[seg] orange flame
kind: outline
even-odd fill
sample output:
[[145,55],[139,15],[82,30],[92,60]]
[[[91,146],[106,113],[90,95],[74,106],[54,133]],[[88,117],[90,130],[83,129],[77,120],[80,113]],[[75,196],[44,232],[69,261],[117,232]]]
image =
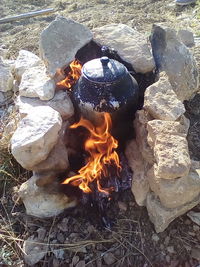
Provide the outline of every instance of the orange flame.
[[57,83],[57,86],[61,86],[66,88],[70,90],[70,92],[72,87],[76,82],[79,78],[80,78],[81,74],[82,65],[81,64],[78,60],[75,60],[71,62],[69,66],[70,70],[65,79]]
[[70,183],[75,186],[79,186],[80,189],[86,193],[90,193],[92,191],[89,184],[96,180],[97,187],[99,191],[104,193],[108,195],[113,188],[102,188],[100,184],[100,180],[102,176],[108,176],[107,165],[111,164],[115,164],[119,170],[121,168],[117,152],[115,151],[118,146],[118,143],[110,133],[110,131],[112,124],[110,115],[107,113],[103,113],[104,118],[103,122],[100,126],[94,127],[91,122],[87,120],[82,118],[79,122],[72,125],[71,128],[76,128],[80,126],[84,127],[89,131],[90,135],[86,141],[84,145],[85,149],[89,154],[89,156],[87,164],[79,170],[79,174],[66,179],[62,184],[68,184]]

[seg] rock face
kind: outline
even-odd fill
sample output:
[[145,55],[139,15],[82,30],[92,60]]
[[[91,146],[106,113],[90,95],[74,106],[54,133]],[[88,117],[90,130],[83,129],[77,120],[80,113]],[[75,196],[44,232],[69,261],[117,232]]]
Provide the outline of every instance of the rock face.
[[0,92],[6,92],[12,90],[13,85],[13,81],[14,79],[12,73],[12,67],[11,65],[6,63],[5,61],[4,63],[0,57]]
[[59,112],[63,120],[67,120],[68,119],[74,114],[74,108],[69,96],[66,92],[62,91],[58,91],[51,100],[47,101],[43,101],[37,98],[31,98],[19,96],[17,98],[16,105],[22,118],[28,114],[32,109],[33,108],[40,106],[49,106],[55,110]]
[[32,67],[41,63],[41,59],[37,56],[31,52],[30,52],[26,50],[21,50],[20,49],[19,54],[15,62],[15,66],[14,67],[15,71],[15,75],[18,81],[20,81],[22,76],[25,71]]
[[156,233],[163,232],[174,219],[188,211],[197,205],[200,201],[200,196],[197,197],[190,202],[183,205],[179,207],[173,209],[169,209],[162,206],[159,200],[155,195],[154,193],[148,193],[147,198],[146,205],[148,212],[149,216],[155,227]]
[[191,162],[188,150],[188,146],[186,138],[182,137],[182,136],[166,134],[159,134],[156,139],[155,143],[154,152],[156,163],[154,166],[154,172],[156,177],[159,178],[167,179],[171,179],[183,176],[187,176],[189,172],[191,164]]
[[37,176],[32,176],[29,180],[22,184],[19,190],[19,196],[22,200],[25,206],[27,214],[41,218],[46,218],[55,216],[59,214],[65,210],[63,209],[74,207],[76,204],[76,200],[73,200],[66,196],[65,194],[61,193],[52,193],[45,192],[43,188],[36,186]]
[[66,18],[59,16],[41,33],[40,44],[40,52],[41,56],[44,61],[48,72],[51,76],[55,76],[56,70],[67,66],[72,61],[73,61],[78,50],[91,41],[92,37],[92,34],[88,28],[70,19],[66,19]]
[[55,84],[54,80],[47,76],[46,71],[46,69],[43,63],[38,63],[37,66],[31,67],[24,72],[22,76],[21,81],[19,88],[19,94],[20,96],[31,97],[38,97],[42,100],[49,100],[53,98],[54,97],[55,89]]
[[159,198],[163,206],[167,208],[176,208],[186,204],[187,203],[191,201],[200,195],[200,175],[199,177],[200,170],[193,170],[191,169],[188,175],[178,178],[172,180],[160,179],[156,179],[155,175],[154,174],[153,167],[148,173],[148,181],[150,185],[151,189]]
[[11,149],[12,153],[15,158],[25,169],[32,170],[32,167],[38,164],[42,161],[46,159],[52,149],[58,140],[58,133],[61,128],[62,120],[60,114],[56,111],[49,107],[36,107],[32,113],[28,114],[25,118],[21,120],[17,129],[12,137],[11,142]]
[[198,91],[199,81],[199,76],[196,63],[192,55],[187,47],[183,43],[178,40],[175,30],[157,25],[154,25],[152,30],[151,39],[152,49],[157,68],[161,71],[165,71],[173,88],[174,91],[177,95],[179,100],[183,101],[190,99],[193,94]]
[[133,172],[132,184],[132,188],[131,188],[136,201],[139,206],[143,206],[145,205],[147,193],[149,192],[149,183],[147,177],[147,172],[149,168],[150,168],[148,163],[143,159],[142,155],[139,151],[138,145],[137,144],[135,140],[132,140],[132,141],[128,143],[126,149],[125,153],[128,160],[129,165],[131,168]]
[[151,72],[155,68],[155,64],[147,42],[147,37],[128,26],[123,24],[111,24],[101,27],[93,29],[94,37],[94,41],[101,45],[105,45],[116,50],[120,57],[125,61],[131,64],[136,72],[143,73]]
[[144,108],[151,114],[153,118],[163,120],[175,121],[176,120],[183,114],[184,114],[185,110],[184,106],[180,100],[178,100],[176,95],[173,90],[171,85],[169,82],[167,77],[163,74],[158,81],[147,88],[145,92]]

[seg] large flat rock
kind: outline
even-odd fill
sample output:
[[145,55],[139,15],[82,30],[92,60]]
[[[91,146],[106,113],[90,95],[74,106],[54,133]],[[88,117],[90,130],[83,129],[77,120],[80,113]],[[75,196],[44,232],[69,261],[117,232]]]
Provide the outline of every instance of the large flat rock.
[[23,73],[19,87],[19,94],[20,96],[31,97],[37,97],[42,100],[49,100],[53,98],[55,93],[55,81],[49,77],[46,73],[46,68],[42,61],[37,64],[29,68]]
[[184,114],[185,110],[183,103],[179,100],[178,100],[177,96],[168,80],[168,77],[164,74],[166,73],[162,73],[158,81],[155,83],[151,85],[146,89],[144,99],[144,109],[148,111],[150,113],[153,118],[162,120],[173,121],[177,120],[180,116]]
[[65,91],[58,91],[51,100],[47,101],[44,101],[37,98],[32,98],[20,96],[18,96],[16,102],[16,106],[18,107],[21,117],[23,117],[27,115],[32,109],[33,108],[40,106],[49,106],[60,113],[61,117],[65,120],[69,119],[74,113],[74,108],[71,100],[67,92]]
[[97,28],[93,29],[92,31],[94,35],[94,41],[101,45],[104,45],[115,50],[122,59],[127,62],[131,64],[136,72],[140,73],[144,73],[151,72],[155,67],[155,63],[148,44],[147,41],[147,37],[130,27],[126,25],[122,24],[110,24]]
[[193,56],[190,51],[179,39],[175,30],[165,27],[161,25],[153,25],[151,36],[152,49],[157,68],[161,71],[165,71],[174,90],[178,97],[178,99],[182,101],[190,99],[193,94],[198,91],[199,83],[199,75],[196,62]]
[[59,16],[46,28],[42,31],[40,39],[40,54],[46,65],[48,72],[50,76],[54,76],[57,70],[58,69],[63,68],[69,65],[69,63],[75,59],[75,56],[78,50],[91,41],[92,37],[92,34],[89,29],[85,26],[81,24],[70,19]]
[[15,158],[25,169],[32,170],[32,167],[38,164],[46,159],[52,149],[58,141],[58,135],[62,125],[62,120],[60,114],[56,111],[49,107],[38,107],[34,109],[34,112],[30,113],[24,118],[20,122],[17,129],[14,133],[11,139],[11,149],[12,153]]

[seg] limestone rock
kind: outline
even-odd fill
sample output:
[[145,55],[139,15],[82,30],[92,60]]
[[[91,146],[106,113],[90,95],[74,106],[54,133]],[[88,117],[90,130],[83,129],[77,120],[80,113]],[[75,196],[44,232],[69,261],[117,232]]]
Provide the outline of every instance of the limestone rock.
[[37,56],[31,52],[30,52],[26,50],[21,50],[20,49],[19,54],[15,62],[15,66],[14,67],[15,71],[15,75],[18,81],[20,81],[22,76],[25,71],[32,67],[36,65],[38,65],[38,63],[41,63],[41,59]]
[[171,179],[179,177],[186,176],[187,176],[189,172],[191,164],[191,162],[188,150],[188,144],[186,138],[182,137],[182,136],[166,134],[159,134],[156,139],[154,150],[154,155],[156,160],[156,164],[154,166],[154,170],[156,178]]
[[136,201],[139,206],[144,206],[145,204],[147,194],[149,191],[149,183],[147,177],[147,172],[150,167],[148,163],[144,160],[138,148],[138,146],[135,140],[132,140],[132,141],[128,143],[126,149],[125,153],[129,164],[133,172],[132,184],[132,188],[131,188]]
[[152,120],[147,122],[147,127],[148,135],[147,139],[148,143],[151,147],[154,147],[155,141],[158,135],[161,134],[165,134],[176,135],[181,136],[186,138],[189,126],[177,121],[168,121],[156,120]]
[[56,111],[49,107],[36,107],[32,113],[28,114],[25,118],[21,120],[17,129],[13,135],[11,139],[11,149],[12,153],[15,158],[25,169],[32,170],[32,167],[36,165],[45,160],[54,146],[57,142],[58,138],[58,133],[61,128],[62,120],[60,114]]
[[187,216],[194,222],[198,225],[200,226],[200,212],[197,212],[191,211],[187,213]]
[[190,202],[183,205],[177,208],[171,209],[166,208],[161,205],[160,201],[156,197],[154,193],[148,193],[147,198],[146,205],[149,217],[153,224],[157,233],[162,232],[163,232],[174,219],[185,213],[194,207],[199,203],[200,203],[200,196],[197,197]]
[[136,141],[138,145],[139,150],[145,160],[151,164],[152,164],[155,162],[154,158],[153,151],[149,145],[147,141],[148,132],[147,131],[147,123],[151,118],[148,117],[144,110],[140,110],[136,112],[135,117],[134,124],[134,128],[136,132]]
[[46,254],[48,251],[48,244],[42,243],[41,240],[37,240],[39,239],[33,236],[29,236],[27,240],[25,240],[23,245],[24,259],[25,263],[29,265],[30,266],[32,266],[39,262]]
[[162,179],[156,179],[153,168],[148,172],[148,181],[150,185],[151,189],[159,198],[163,206],[167,208],[176,208],[185,204],[191,201],[199,195],[200,195],[200,178],[199,174],[200,170],[193,170],[191,169],[188,175],[178,178],[170,180]]
[[68,155],[67,149],[66,148],[62,140],[59,137],[59,139],[56,145],[55,145],[46,159],[35,166],[32,167],[32,170],[37,172],[53,170],[56,172],[59,172],[66,171],[69,166]]
[[198,91],[199,83],[199,76],[196,62],[193,56],[187,47],[183,43],[179,41],[177,36],[176,31],[169,28],[157,25],[153,25],[152,33],[151,38],[152,49],[157,68],[161,71],[165,71],[174,90],[179,100],[183,101],[190,99],[193,94]]
[[41,33],[40,42],[40,53],[47,67],[47,70],[50,75],[53,76],[55,75],[57,69],[63,68],[69,65],[70,62],[73,61],[78,50],[91,41],[92,37],[92,33],[90,31],[87,27],[72,20],[59,16]]
[[184,115],[185,110],[184,106],[180,100],[178,100],[176,95],[173,90],[171,85],[169,82],[167,77],[163,73],[158,81],[147,88],[145,92],[144,101],[144,109],[148,111],[151,115],[153,118],[163,120],[169,120],[174,121],[178,119],[183,113]]
[[122,24],[111,24],[101,27],[93,29],[94,37],[94,41],[101,45],[105,45],[109,47],[114,49],[123,60],[131,64],[136,72],[143,73],[151,72],[155,67],[155,63],[149,48],[147,41],[147,37],[137,31],[126,25]]
[[6,92],[12,90],[14,77],[13,78],[12,71],[12,66],[9,64],[5,62],[0,58],[0,92]]
[[55,89],[55,84],[54,80],[49,77],[46,73],[46,69],[43,63],[38,63],[35,67],[31,67],[24,72],[22,76],[21,81],[19,88],[19,94],[20,96],[31,97],[38,97],[42,100],[49,100],[53,98],[54,97]]
[[37,98],[31,98],[20,96],[17,97],[16,105],[22,118],[28,114],[31,110],[32,108],[40,106],[49,106],[60,113],[61,117],[65,120],[69,119],[74,113],[74,108],[69,96],[67,92],[63,91],[58,91],[51,100],[47,101],[43,101]]
[[19,196],[22,200],[25,206],[27,215],[30,215],[41,218],[46,218],[56,216],[64,211],[64,209],[70,208],[75,206],[76,204],[76,200],[68,198],[64,193],[50,193],[46,192],[43,188],[37,186],[36,184],[37,178],[38,180],[37,176],[32,176],[29,180],[22,184],[19,190]]
[[182,43],[187,46],[190,47],[194,46],[195,44],[193,33],[191,31],[184,29],[180,29],[178,32],[178,36]]

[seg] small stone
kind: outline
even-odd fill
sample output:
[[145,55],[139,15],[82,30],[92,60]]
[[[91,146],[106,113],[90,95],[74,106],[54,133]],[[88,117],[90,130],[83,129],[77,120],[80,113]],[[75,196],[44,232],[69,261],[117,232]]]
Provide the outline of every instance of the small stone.
[[200,261],[200,248],[192,248],[191,255],[191,257],[197,260],[198,261]]
[[2,61],[0,57],[0,92],[6,92],[12,90],[13,86],[14,76],[13,78],[12,71],[12,67],[8,64]]
[[194,222],[198,225],[200,226],[200,212],[197,212],[191,211],[187,213],[187,216]]
[[39,262],[46,254],[48,250],[48,245],[46,244],[42,244],[41,241],[36,238],[33,237],[35,236],[31,236],[25,241],[24,242],[23,247],[24,255],[24,259],[27,264],[32,266]]
[[69,218],[63,218],[61,222],[57,225],[58,229],[64,232],[67,232],[69,229]]
[[58,233],[56,238],[57,238],[58,241],[63,244],[65,240],[65,238],[63,234],[62,233]]
[[55,256],[57,259],[61,259],[64,260],[64,256],[65,252],[64,249],[53,249],[52,251]]
[[20,49],[19,54],[15,62],[15,68],[14,66],[15,71],[15,75],[18,81],[20,81],[22,76],[25,71],[41,62],[41,59],[37,56],[31,52],[26,50],[21,50]]
[[[170,237],[168,236],[167,236],[164,241],[164,243],[167,247],[170,241]],[[169,251],[168,250],[168,252],[169,252]]]
[[170,254],[174,254],[175,252],[175,251],[173,246],[169,246],[168,245],[167,250]]
[[157,234],[153,234],[152,236],[152,240],[156,242],[158,242],[160,239],[158,235]]
[[46,71],[46,69],[43,63],[37,63],[39,64],[35,66],[28,69],[23,73],[19,87],[19,95],[21,96],[28,97],[32,98],[37,97],[42,100],[49,100],[53,98],[55,93],[55,84],[54,80],[47,76]]
[[36,185],[36,182],[38,178],[36,176],[32,176],[29,180],[25,182],[21,185],[18,193],[24,204],[26,209],[26,214],[34,216],[40,218],[47,218],[51,217],[56,216],[64,211],[65,209],[70,208],[76,206],[76,200],[68,198],[64,193],[49,193],[44,190]]
[[194,36],[192,32],[188,30],[184,29],[180,29],[178,32],[178,36],[182,43],[189,47],[191,47],[195,45],[194,38]]
[[101,45],[105,45],[115,50],[122,59],[127,62],[131,64],[136,72],[143,73],[151,72],[155,67],[154,59],[150,51],[148,42],[147,41],[147,37],[141,33],[126,25],[122,24],[110,24],[97,28],[93,29],[94,37],[94,41]]
[[76,264],[76,267],[85,267],[86,265],[84,260],[80,261]]
[[103,257],[103,259],[106,265],[111,265],[115,263],[116,259],[114,255],[110,252],[106,253],[105,253]]
[[75,255],[72,259],[72,265],[75,266],[79,261],[79,256]]
[[171,259],[169,255],[166,255],[166,262],[169,263],[170,263]]
[[178,99],[169,82],[167,76],[163,73],[162,73],[158,81],[155,83],[151,85],[146,89],[144,99],[144,109],[148,111],[153,118],[161,120],[170,121],[176,121],[180,116],[184,114],[185,110],[183,103],[179,100]]
[[38,240],[44,241],[46,234],[46,229],[42,228],[40,228],[37,230],[38,236]]
[[62,120],[58,112],[49,107],[36,107],[33,113],[28,114],[25,118],[21,120],[16,131],[14,133],[11,139],[11,149],[12,153],[15,158],[25,169],[32,170],[32,167],[38,164],[47,158],[51,150],[57,142],[58,138],[58,133],[61,128]]
[[197,225],[193,225],[193,229],[195,232],[199,232],[200,231],[200,227]]
[[118,200],[118,205],[120,210],[125,211],[127,211],[127,204],[123,202],[119,201]]
[[65,18],[61,16],[57,16],[55,20],[49,24],[47,28],[42,31],[40,39],[40,54],[46,65],[48,73],[53,77],[56,73],[57,69],[64,68],[69,65],[69,63],[75,59],[75,56],[78,50],[91,41],[92,37],[92,34],[89,29],[85,26],[74,21],[70,19]]

